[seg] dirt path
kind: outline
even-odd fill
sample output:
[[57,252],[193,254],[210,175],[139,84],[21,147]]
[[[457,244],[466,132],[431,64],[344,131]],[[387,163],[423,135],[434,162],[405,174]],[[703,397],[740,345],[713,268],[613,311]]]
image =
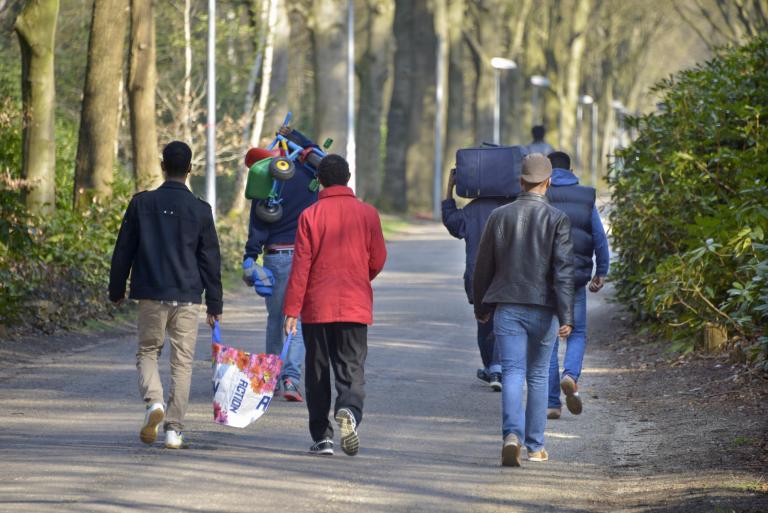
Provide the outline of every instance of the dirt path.
[[[187,429],[192,448],[175,452],[139,444],[137,434],[143,408],[137,398],[133,337],[124,331],[72,352],[29,359],[23,368],[0,364],[0,512],[233,512],[261,510],[300,512],[512,512],[768,511],[768,496],[758,491],[766,468],[744,465],[743,455],[723,464],[724,447],[709,445],[712,436],[728,441],[761,428],[749,407],[735,415],[720,412],[691,422],[691,411],[707,413],[675,395],[681,384],[655,364],[640,368],[650,353],[630,350],[622,341],[624,330],[618,307],[592,295],[589,310],[592,338],[582,386],[586,413],[550,423],[547,432],[550,463],[525,463],[522,469],[500,468],[499,396],[472,379],[478,362],[472,317],[460,283],[463,261],[463,244],[448,238],[439,226],[425,225],[389,245],[390,259],[376,286],[376,325],[370,330],[366,414],[361,430],[361,455],[318,458],[305,454],[309,444],[305,406],[275,401],[266,417],[246,430],[227,429],[211,423],[208,332],[201,328]],[[248,290],[228,295],[223,333],[228,342],[259,350],[263,348],[264,305]]]

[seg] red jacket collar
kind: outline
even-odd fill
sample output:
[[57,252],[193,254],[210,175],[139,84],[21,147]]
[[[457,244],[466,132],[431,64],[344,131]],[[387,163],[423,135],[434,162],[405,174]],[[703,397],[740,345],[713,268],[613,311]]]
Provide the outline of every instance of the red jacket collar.
[[350,187],[337,185],[335,186],[327,187],[320,191],[319,195],[319,199],[330,197],[339,196],[355,196],[354,192]]

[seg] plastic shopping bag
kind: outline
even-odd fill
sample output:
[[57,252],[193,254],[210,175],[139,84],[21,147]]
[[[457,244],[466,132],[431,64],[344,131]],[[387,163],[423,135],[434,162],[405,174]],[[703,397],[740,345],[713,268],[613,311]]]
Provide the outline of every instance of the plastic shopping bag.
[[265,414],[271,402],[281,369],[291,343],[292,335],[287,336],[281,355],[267,354],[252,354],[221,343],[218,321],[213,328],[212,356],[213,374],[213,402],[214,422],[232,427],[245,428]]

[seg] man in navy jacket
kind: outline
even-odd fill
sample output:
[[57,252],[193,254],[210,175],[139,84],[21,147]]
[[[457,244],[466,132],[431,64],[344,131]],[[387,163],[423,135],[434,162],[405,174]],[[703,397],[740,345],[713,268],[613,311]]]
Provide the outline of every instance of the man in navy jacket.
[[[578,177],[570,170],[570,158],[566,153],[558,151],[547,155],[553,167],[552,181],[547,196],[551,204],[567,214],[571,222],[571,237],[573,242],[574,262],[574,328],[567,340],[562,376],[559,372],[558,349],[559,343],[556,337],[550,364],[549,383],[548,418],[553,419],[559,418],[561,413],[560,391],[565,394],[567,409],[576,416],[582,412],[582,403],[577,384],[581,373],[586,343],[587,318],[586,311],[586,288],[595,293],[602,289],[609,267],[609,250],[606,235],[595,202],[596,192],[594,188],[579,185]],[[595,271],[593,276],[593,254],[596,261]]]
[[[109,299],[117,304],[124,300],[127,280],[130,274],[130,298],[138,301],[138,343],[137,362],[140,393],[146,405],[145,419],[140,432],[140,440],[147,444],[155,443],[160,424],[164,424],[166,447],[176,449],[184,446],[183,423],[187,408],[198,328],[201,297],[204,291],[208,323],[212,326],[220,317],[223,309],[219,243],[215,228],[211,206],[193,195],[185,184],[191,165],[192,152],[188,145],[178,140],[165,145],[161,166],[167,180],[156,190],[141,192],[133,197],[125,213],[112,256],[109,286]],[[171,379],[166,411],[163,388],[158,369],[158,360],[167,335],[170,345]]]
[[[256,216],[256,201],[253,201],[250,214],[249,235],[245,246],[244,259],[251,257],[254,261],[263,253],[263,266],[271,271],[274,277],[273,294],[265,298],[268,314],[266,336],[266,352],[272,354],[280,354],[283,342],[283,305],[286,287],[290,275],[299,216],[308,207],[317,201],[318,196],[313,173],[299,162],[295,162],[296,169],[294,176],[283,183],[282,198],[283,215],[278,221],[271,223],[264,222]],[[276,395],[280,395],[287,401],[299,402],[303,400],[300,392],[301,374],[301,366],[304,360],[305,350],[300,323],[293,338],[287,358],[284,362]],[[306,138],[298,131],[283,126],[281,133],[305,147],[314,146],[313,142]]]
[[[489,197],[477,198],[461,209],[457,208],[453,195],[455,184],[455,168],[449,176],[446,198],[442,204],[442,220],[451,235],[459,239],[465,239],[466,263],[464,277],[464,284],[469,303],[473,304],[473,286],[472,282],[476,255],[480,239],[487,220],[493,210],[510,202],[514,198],[498,197]],[[486,323],[477,322],[477,341],[480,352],[483,368],[477,370],[477,378],[489,384],[494,391],[501,391],[502,387],[501,378],[501,367],[493,330],[493,320]]]

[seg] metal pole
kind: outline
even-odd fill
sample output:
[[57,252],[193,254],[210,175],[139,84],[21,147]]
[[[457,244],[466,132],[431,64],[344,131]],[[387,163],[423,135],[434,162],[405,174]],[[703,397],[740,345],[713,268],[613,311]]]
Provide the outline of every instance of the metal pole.
[[347,65],[347,146],[346,151],[351,177],[348,185],[354,192],[356,189],[356,152],[355,129],[355,57],[354,30],[354,4],[353,0],[348,0],[348,18],[347,22],[348,26],[347,36],[348,40]]
[[206,161],[206,198],[212,209],[215,220],[216,215],[216,154],[216,82],[215,64],[216,20],[216,0],[208,0],[208,13],[207,92],[207,120]]
[[591,177],[592,185],[597,191],[598,187],[598,174],[597,170],[598,162],[598,151],[597,147],[598,143],[598,106],[597,102],[592,103],[591,122],[591,137],[590,148],[591,170]]
[[498,145],[500,144],[500,118],[501,104],[500,106],[501,98],[501,80],[500,69],[494,69],[495,79],[495,96],[494,113],[493,142]]
[[583,109],[581,102],[577,103],[574,149],[574,169],[580,176],[582,173],[582,148],[581,144],[582,140],[582,131]]
[[442,178],[443,128],[443,117],[444,113],[443,104],[444,99],[443,54],[443,49],[442,38],[439,34],[437,37],[436,81],[435,104],[436,108],[434,130],[435,135],[434,156],[433,189],[433,218],[436,220],[441,218],[441,200]]

